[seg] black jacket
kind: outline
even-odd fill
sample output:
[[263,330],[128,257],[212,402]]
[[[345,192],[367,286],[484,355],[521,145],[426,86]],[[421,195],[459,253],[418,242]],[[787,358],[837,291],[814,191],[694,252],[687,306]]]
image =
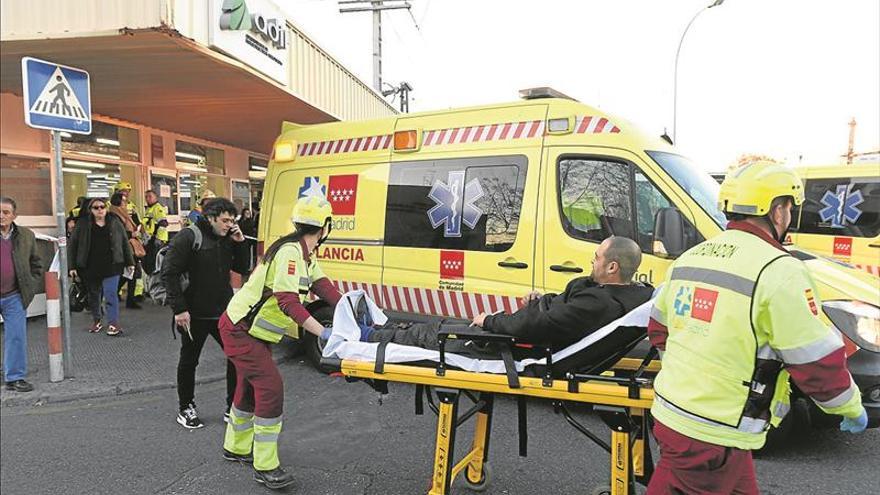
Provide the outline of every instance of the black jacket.
[[650,286],[640,285],[598,285],[589,277],[581,277],[571,280],[562,294],[547,294],[533,301],[513,314],[502,314],[486,317],[482,328],[486,331],[516,336],[528,341],[549,344],[554,351],[566,347],[615,320],[650,299],[653,290]]
[[[209,222],[202,217],[196,224],[202,233],[202,245],[196,253],[193,249],[195,234],[189,229],[183,229],[171,240],[163,263],[161,275],[167,291],[167,297],[174,314],[179,314],[189,310],[192,318],[219,318],[225,310],[233,294],[230,282],[230,269],[244,275],[248,273],[250,258],[246,242],[237,243],[226,237],[221,238],[215,235]],[[189,287],[181,295],[180,276],[184,273],[189,273]]]
[[[89,214],[79,218],[68,242],[68,258],[71,270],[84,271],[88,270],[87,264],[89,252],[91,245],[91,236],[92,218]],[[128,234],[122,222],[114,215],[108,214],[105,221],[110,230],[110,241],[112,258],[109,263],[126,266],[133,266],[135,262],[128,238]]]

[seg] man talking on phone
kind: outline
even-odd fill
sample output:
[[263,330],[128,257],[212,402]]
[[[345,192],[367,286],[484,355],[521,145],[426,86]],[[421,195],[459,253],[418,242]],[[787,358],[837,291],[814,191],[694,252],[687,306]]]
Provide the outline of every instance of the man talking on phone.
[[[641,262],[641,250],[634,241],[626,237],[614,236],[604,240],[595,252],[591,275],[571,280],[563,293],[542,295],[536,292],[526,293],[523,306],[513,314],[479,314],[473,320],[470,326],[478,326],[489,332],[515,336],[527,341],[547,343],[554,352],[565,348],[620,317],[650,299],[653,288],[639,283],[633,283],[632,279]],[[397,328],[393,324],[381,329],[362,325],[361,340],[372,342],[390,341],[399,344],[434,349],[438,348],[437,332],[440,328],[435,324],[417,324],[405,329]],[[445,343],[448,352],[462,352],[468,341],[452,340]],[[442,330],[453,330],[448,325],[442,325]]]
[[[230,283],[230,269],[244,275],[249,271],[250,257],[245,238],[235,221],[237,210],[232,202],[224,198],[215,198],[205,202],[201,216],[193,226],[181,230],[170,242],[169,249],[162,266],[162,277],[166,287],[168,303],[174,314],[174,324],[181,337],[181,347],[177,373],[177,384],[179,401],[178,424],[189,429],[201,428],[204,424],[200,418],[194,402],[195,373],[203,346],[209,335],[223,348],[217,324],[234,293]],[[236,377],[234,366],[227,360],[227,415],[235,390]],[[184,273],[188,278],[189,284],[184,290],[181,284],[181,277]]]

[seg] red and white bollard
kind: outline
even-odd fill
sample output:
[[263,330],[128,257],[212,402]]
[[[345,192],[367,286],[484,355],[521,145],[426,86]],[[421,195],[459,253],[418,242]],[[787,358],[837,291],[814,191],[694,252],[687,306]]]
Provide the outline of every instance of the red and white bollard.
[[60,284],[57,272],[50,271],[45,273],[46,307],[46,313],[48,332],[49,374],[50,378],[50,382],[61,382],[64,378],[63,359],[63,355],[60,294]]

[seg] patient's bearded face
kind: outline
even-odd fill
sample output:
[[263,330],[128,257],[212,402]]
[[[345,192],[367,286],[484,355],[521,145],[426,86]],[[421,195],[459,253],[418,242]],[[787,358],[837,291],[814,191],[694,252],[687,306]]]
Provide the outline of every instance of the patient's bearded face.
[[610,263],[605,256],[610,241],[606,240],[601,243],[595,254],[592,264],[592,271],[591,276],[594,281],[601,284],[608,283],[612,278],[608,271]]

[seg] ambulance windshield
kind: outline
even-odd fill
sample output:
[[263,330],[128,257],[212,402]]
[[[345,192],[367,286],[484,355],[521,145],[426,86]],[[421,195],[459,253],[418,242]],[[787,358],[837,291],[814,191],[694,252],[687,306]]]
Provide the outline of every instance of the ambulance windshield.
[[645,151],[648,155],[658,163],[663,170],[699,204],[701,208],[713,218],[723,229],[727,223],[726,217],[717,205],[720,185],[705,171],[694,165],[689,159],[672,153],[656,151]]

